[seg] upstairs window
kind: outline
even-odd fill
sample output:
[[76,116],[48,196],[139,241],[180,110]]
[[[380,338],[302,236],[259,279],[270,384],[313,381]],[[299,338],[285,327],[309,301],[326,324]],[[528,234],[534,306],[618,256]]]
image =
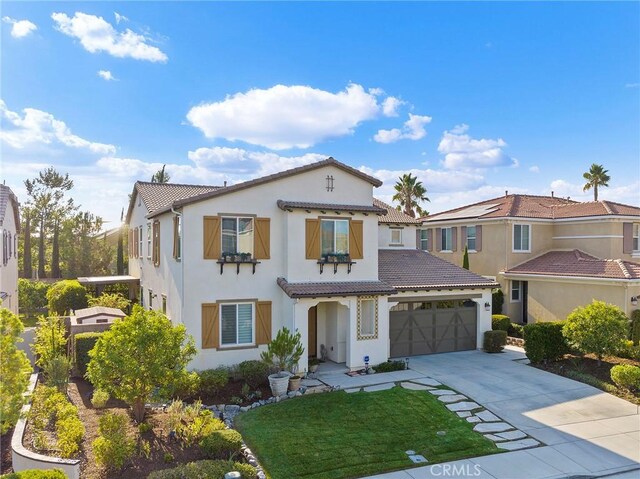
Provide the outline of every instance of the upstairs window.
[[143,227],[139,225],[138,230],[138,236],[137,234],[138,240],[138,257],[142,258],[144,257],[143,250]]
[[518,252],[530,252],[530,231],[531,233],[530,225],[524,224],[514,224],[513,227],[513,251]]
[[634,252],[639,252],[640,250],[640,223],[633,225],[632,247]]
[[428,243],[428,238],[429,238],[427,229],[421,229],[423,230],[419,230],[419,244],[417,245],[419,249],[426,251],[428,251],[430,246]]
[[148,304],[149,310],[152,310],[153,308],[153,292],[150,288],[148,291]]
[[448,228],[441,228],[441,237],[440,239],[441,243],[441,251],[452,251],[453,243],[453,239],[452,228],[450,227]]
[[151,222],[147,223],[147,258],[150,259],[152,258],[152,227]]
[[239,254],[240,253],[254,253],[254,219],[251,217],[222,217],[222,254],[229,253]]
[[473,251],[477,250],[476,249],[476,226],[467,226],[466,229],[466,243],[468,250]]
[[393,245],[402,245],[402,229],[397,228],[393,228],[391,229],[390,230],[390,244]]
[[173,255],[174,259],[179,260],[181,259],[181,247],[182,225],[182,216],[176,215],[173,219]]
[[346,220],[321,219],[321,252],[323,256],[329,254],[349,254],[349,221]]
[[160,225],[159,221],[154,221],[152,228],[152,244],[153,248],[152,255],[153,264],[156,266],[160,266]]
[[239,303],[237,304],[222,304],[220,307],[220,342],[222,346],[236,346],[253,344],[253,303]]

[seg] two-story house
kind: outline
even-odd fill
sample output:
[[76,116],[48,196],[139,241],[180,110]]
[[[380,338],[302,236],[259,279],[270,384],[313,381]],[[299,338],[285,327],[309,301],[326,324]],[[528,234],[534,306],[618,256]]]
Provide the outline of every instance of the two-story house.
[[18,315],[18,236],[20,227],[19,214],[19,204],[16,196],[8,186],[4,185],[0,185],[0,228],[2,231],[2,249],[0,265],[0,294],[1,306],[10,310],[14,313]]
[[129,230],[129,273],[140,279],[140,300],[146,308],[163,310],[174,323],[184,323],[200,350],[191,367],[201,369],[256,359],[282,326],[300,332],[306,352],[298,367],[305,371],[308,357],[322,357],[354,368],[386,361],[390,357],[478,348],[484,331],[490,329],[491,290],[497,283],[453,265],[417,248],[418,222],[373,198],[373,188],[381,185],[380,181],[331,158],[323,161],[230,186],[201,186],[136,182],[126,220]]
[[504,196],[443,212],[423,218],[422,235],[427,239],[422,247],[437,256],[461,265],[464,248],[468,247],[471,271],[496,279],[501,283],[505,298],[503,312],[517,322],[563,320],[574,308],[590,303],[594,298],[615,304],[628,314],[637,307],[640,290],[640,249],[638,242],[640,227],[640,208],[608,201],[578,202],[552,196],[542,196],[505,194]]

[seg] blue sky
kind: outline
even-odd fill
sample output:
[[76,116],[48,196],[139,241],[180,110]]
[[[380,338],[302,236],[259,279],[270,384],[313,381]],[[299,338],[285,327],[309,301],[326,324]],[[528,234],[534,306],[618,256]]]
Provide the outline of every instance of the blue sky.
[[386,184],[375,193],[389,202],[395,177],[413,170],[427,187],[431,202],[424,205],[431,213],[511,192],[560,195],[587,200],[592,193],[582,193],[582,173],[594,162],[605,164],[613,180],[600,198],[640,205],[640,3],[454,3],[338,3],[2,2],[1,17],[2,178],[25,200],[22,180],[51,164],[75,179],[74,197],[84,207],[116,223],[135,179],[147,180],[165,162],[174,182],[221,184],[240,181],[330,156],[380,177]]

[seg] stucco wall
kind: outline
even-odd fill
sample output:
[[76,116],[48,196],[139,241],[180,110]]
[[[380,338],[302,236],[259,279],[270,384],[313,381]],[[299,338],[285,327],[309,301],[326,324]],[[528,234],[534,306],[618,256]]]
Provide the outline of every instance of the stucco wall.
[[[416,233],[417,227],[413,225],[379,224],[377,233],[378,239],[378,248],[403,249],[415,249],[419,246],[416,243]],[[391,229],[402,229],[402,242],[400,245],[391,243]]]
[[17,251],[13,250],[17,243],[13,238],[16,236],[17,226],[15,222],[14,209],[14,202],[10,200],[7,205],[3,222],[0,230],[4,230],[11,234],[11,255],[6,266],[2,264],[1,251],[0,252],[0,291],[6,292],[9,296],[2,302],[2,307],[9,309],[15,314],[18,314],[18,266]]
[[638,262],[638,258],[633,258],[631,254],[623,254],[623,223],[628,221],[610,218],[602,220],[567,222],[558,222],[554,225],[553,238],[553,247],[557,249],[579,249],[600,258],[621,259]]

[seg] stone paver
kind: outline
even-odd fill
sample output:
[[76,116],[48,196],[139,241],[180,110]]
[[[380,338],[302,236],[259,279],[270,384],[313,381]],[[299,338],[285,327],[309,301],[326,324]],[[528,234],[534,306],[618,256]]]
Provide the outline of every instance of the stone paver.
[[474,415],[466,418],[467,422],[472,423],[480,423],[481,421],[481,419]]
[[496,444],[498,448],[513,451],[528,448],[539,446],[540,442],[530,438],[517,441],[511,441],[499,443]]
[[510,424],[503,422],[498,422],[496,423],[479,423],[474,427],[474,431],[481,433],[491,433],[502,432],[507,431],[514,428]]
[[446,404],[455,403],[455,402],[464,401],[470,399],[465,396],[457,394],[453,395],[445,395],[438,397],[438,400]]
[[449,389],[435,389],[428,391],[432,394],[436,396],[449,395],[454,395],[458,394],[454,391]]
[[505,432],[497,433],[497,436],[507,440],[518,440],[527,437],[527,435],[521,431],[517,430],[513,431],[509,431]]
[[386,390],[393,388],[395,385],[395,383],[383,383],[385,384],[381,384],[370,386],[365,387],[364,390],[366,392],[372,392]]
[[467,417],[471,416],[471,412],[469,411],[461,411],[456,413],[459,417],[463,418],[467,418]]
[[485,410],[477,413],[476,414],[482,421],[489,422],[494,422],[501,421],[501,419],[494,414],[489,411]]
[[429,377],[422,377],[424,378],[420,378],[412,379],[412,382],[429,386],[439,386],[443,384],[436,380]]
[[361,388],[351,388],[349,389],[345,389],[344,391],[349,394],[359,392],[361,391]]
[[475,402],[468,401],[458,402],[459,403],[450,404],[446,406],[449,410],[456,412],[461,411],[469,411],[480,408],[481,406]]
[[414,383],[410,382],[402,382],[400,385],[402,388],[410,390],[428,390],[432,388],[429,386]]
[[488,440],[489,439],[494,442],[503,442],[507,440],[508,439],[505,439],[493,434],[484,434],[484,438],[485,436]]

